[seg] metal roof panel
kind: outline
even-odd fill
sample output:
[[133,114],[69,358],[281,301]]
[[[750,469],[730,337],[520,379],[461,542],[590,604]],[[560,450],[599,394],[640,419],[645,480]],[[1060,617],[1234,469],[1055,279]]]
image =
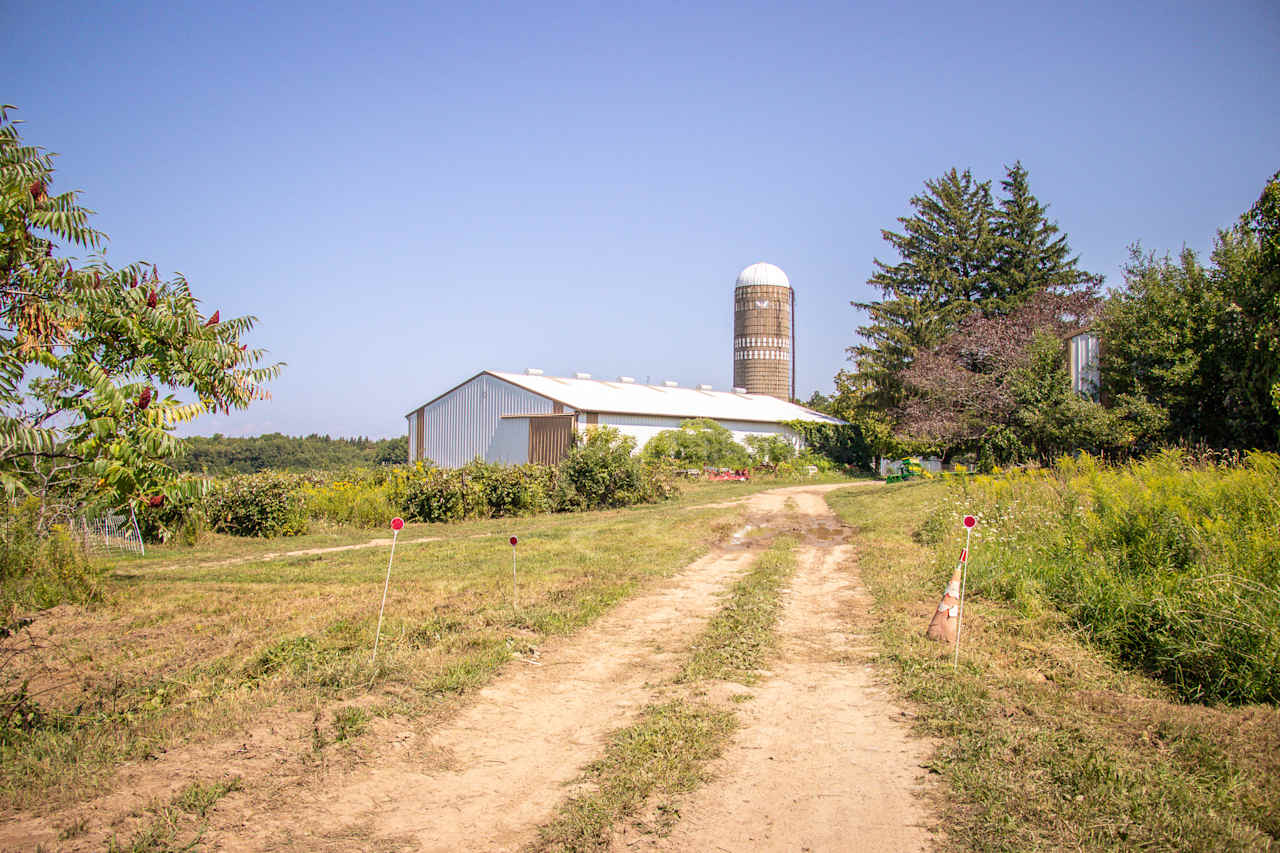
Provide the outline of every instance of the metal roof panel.
[[695,388],[653,386],[637,383],[618,384],[601,380],[540,376],[492,371],[485,372],[537,394],[549,397],[579,411],[652,415],[687,418],[704,417],[714,419],[773,423],[792,420],[839,424],[844,422],[831,416],[766,395],[736,393],[725,391],[705,391]]

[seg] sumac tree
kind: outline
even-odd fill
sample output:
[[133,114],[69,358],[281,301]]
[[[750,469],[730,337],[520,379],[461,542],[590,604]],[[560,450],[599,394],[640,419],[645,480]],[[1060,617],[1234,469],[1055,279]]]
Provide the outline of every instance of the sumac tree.
[[[140,262],[113,269],[100,254],[107,237],[89,225],[90,211],[78,205],[76,192],[53,193],[53,156],[41,148],[24,144],[6,106],[0,106],[0,347],[0,485],[8,494],[71,495],[74,500],[116,505],[141,500],[153,505],[199,491],[199,481],[180,478],[170,463],[180,448],[172,428],[209,411],[239,409],[268,396],[262,384],[277,374],[282,365],[262,366],[263,351],[240,343],[255,322],[254,317],[222,318],[217,310],[206,315],[183,276],[162,279],[154,266]],[[94,254],[82,264],[61,256],[63,251],[78,248]]]

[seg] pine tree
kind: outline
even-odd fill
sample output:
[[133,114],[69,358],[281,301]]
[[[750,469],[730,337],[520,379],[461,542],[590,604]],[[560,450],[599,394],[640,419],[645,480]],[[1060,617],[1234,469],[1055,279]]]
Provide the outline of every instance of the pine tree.
[[1101,280],[1077,268],[1078,256],[1072,257],[1066,234],[1061,233],[1057,224],[1046,219],[1046,209],[1030,191],[1027,171],[1018,160],[1012,167],[1006,167],[1006,176],[1001,185],[1004,195],[992,222],[997,245],[991,288],[982,306],[984,315],[991,316],[1008,313],[1036,293],[1047,290],[1063,293],[1095,289]]
[[925,192],[910,199],[915,215],[899,218],[903,233],[882,230],[883,239],[899,253],[900,262],[890,265],[875,259],[876,272],[867,282],[880,290],[882,298],[872,302],[851,304],[869,313],[869,323],[857,330],[864,343],[848,348],[851,360],[856,362],[860,385],[865,388],[864,404],[879,409],[898,406],[906,393],[898,376],[917,352],[937,345],[976,306],[983,306],[995,296],[992,274],[999,245],[993,230],[994,209],[989,182],[976,181],[969,170],[959,172],[954,168],[939,178],[925,182]]

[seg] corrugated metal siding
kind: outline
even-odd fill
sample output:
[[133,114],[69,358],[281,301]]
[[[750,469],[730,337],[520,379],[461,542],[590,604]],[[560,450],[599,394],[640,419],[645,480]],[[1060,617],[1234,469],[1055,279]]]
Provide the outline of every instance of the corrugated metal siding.
[[[636,438],[637,450],[643,449],[646,443],[660,432],[670,429],[678,429],[685,418],[674,418],[655,416],[629,415],[619,415],[600,413],[599,424],[613,426],[622,433]],[[716,421],[731,431],[735,440],[742,444],[748,435],[770,435],[779,434],[787,436],[797,447],[801,446],[801,439],[795,432],[780,424],[772,424],[723,420]]]
[[1069,341],[1070,358],[1069,363],[1072,389],[1076,392],[1092,399],[1097,399],[1100,383],[1099,361],[1100,357],[1100,340],[1089,332],[1073,336]]
[[519,418],[507,417],[500,419],[493,439],[484,457],[486,461],[504,464],[526,464],[529,460],[529,418]]
[[477,457],[485,457],[494,439],[502,414],[551,413],[552,404],[550,400],[487,374],[482,374],[467,382],[422,409],[424,426],[423,445],[425,456],[441,467],[461,467]]

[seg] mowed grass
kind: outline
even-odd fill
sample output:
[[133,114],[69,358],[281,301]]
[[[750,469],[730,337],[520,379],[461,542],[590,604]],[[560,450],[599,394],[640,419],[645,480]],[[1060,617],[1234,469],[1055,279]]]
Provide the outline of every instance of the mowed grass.
[[[972,594],[966,601],[959,669],[952,669],[952,648],[924,640],[923,633],[950,575],[951,565],[938,566],[931,549],[919,544],[920,526],[946,497],[945,484],[919,483],[830,493],[828,503],[856,532],[863,578],[876,603],[882,659],[912,702],[922,730],[940,739],[932,770],[942,776],[947,791],[938,804],[949,845],[976,850],[1270,850],[1280,846],[1280,712],[1274,706],[1218,707],[1178,703],[1169,687],[1118,666],[1053,608],[1030,609]],[[984,548],[980,537],[974,540],[969,563],[971,591],[984,571]]]
[[[264,716],[298,712],[334,723],[317,731],[316,744],[355,742],[366,726],[341,708],[357,701],[369,716],[399,713],[416,719],[448,707],[450,699],[485,682],[504,662],[589,622],[649,581],[670,575],[701,555],[740,523],[737,508],[698,508],[698,504],[732,499],[756,490],[723,484],[691,489],[674,502],[607,512],[471,522],[457,525],[409,525],[399,536],[376,663],[370,659],[390,547],[283,557],[283,550],[364,543],[369,531],[335,531],[302,539],[259,541],[213,537],[195,549],[151,548],[147,557],[119,561],[107,579],[108,602],[91,608],[64,606],[39,614],[28,630],[4,641],[15,654],[7,674],[26,678],[39,711],[31,725],[10,733],[0,745],[0,807],[9,812],[38,806],[44,811],[109,787],[116,767],[186,742],[235,736]],[[512,606],[512,535],[518,536],[518,610]],[[409,544],[430,535],[441,541]]]

